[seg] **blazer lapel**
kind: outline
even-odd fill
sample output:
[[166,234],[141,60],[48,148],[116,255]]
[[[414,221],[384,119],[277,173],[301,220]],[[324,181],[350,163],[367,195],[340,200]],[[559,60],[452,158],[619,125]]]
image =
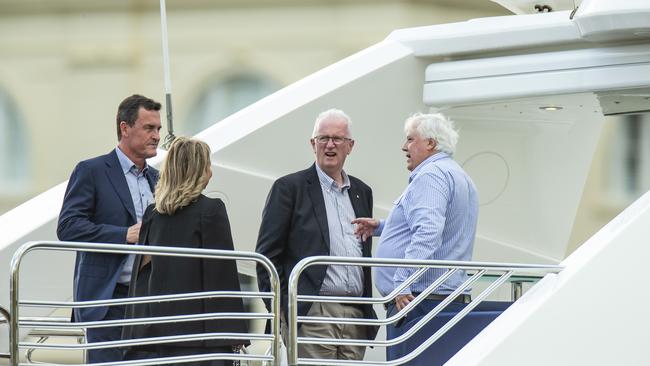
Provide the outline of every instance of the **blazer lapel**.
[[106,173],[110,181],[117,193],[122,203],[132,218],[132,222],[137,222],[135,211],[129,188],[115,152],[113,151],[106,160],[107,168]]
[[152,169],[154,168],[149,167],[147,171],[145,176],[148,181],[152,194],[155,193],[155,187],[157,183],[159,178],[159,174],[158,171]]
[[329,230],[327,220],[327,214],[324,201],[323,194],[318,176],[315,169],[315,166],[312,167],[306,181],[308,190],[315,216],[321,231],[321,235],[328,248],[330,247],[329,234]]
[[369,212],[364,205],[363,198],[359,191],[357,189],[352,182],[351,182],[348,194],[356,217],[365,217],[369,216]]
[[[371,217],[371,209],[368,205],[368,201],[361,189],[360,191],[351,179],[349,192],[348,193],[351,204],[355,213],[355,217]],[[362,246],[362,255],[365,257],[372,257],[371,253],[372,237],[366,239]],[[370,278],[369,266],[364,268],[365,274],[364,282]],[[368,286],[364,292],[369,294],[371,290],[370,290]]]

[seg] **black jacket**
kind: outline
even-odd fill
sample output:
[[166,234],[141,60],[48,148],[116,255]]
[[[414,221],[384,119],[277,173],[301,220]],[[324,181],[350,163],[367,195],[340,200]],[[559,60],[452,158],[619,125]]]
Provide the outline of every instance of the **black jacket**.
[[[286,315],[289,276],[295,265],[304,258],[313,256],[330,255],[329,233],[325,203],[315,166],[314,164],[310,168],[282,177],[275,181],[268,195],[264,209],[256,247],[256,251],[270,259],[279,274],[281,285],[281,310]],[[357,178],[349,176],[350,182],[349,195],[356,217],[372,217],[373,200],[371,188]],[[327,271],[327,266],[311,266],[302,273],[298,286],[299,294],[318,295]],[[258,283],[260,291],[270,291],[270,283],[266,270],[258,264],[257,269]],[[364,267],[364,296],[368,297],[372,296],[371,267]],[[312,302],[298,302],[298,316],[306,316],[311,306]],[[366,258],[371,256],[371,237],[362,244],[362,253]],[[370,319],[377,317],[371,305],[363,305],[364,316]],[[377,327],[368,327],[367,339],[375,339]],[[270,304],[266,301],[267,309]]]
[[[170,246],[211,249],[234,250],[229,221],[224,203],[219,199],[211,199],[201,195],[196,201],[178,211],[172,215],[163,215],[154,210],[152,205],[148,207],[143,218],[139,242],[146,245]],[[237,268],[235,260],[221,260],[164,256],[152,256],[150,264],[140,270],[141,256],[135,260],[129,292],[131,296],[140,296],[209,291],[240,291]],[[210,299],[159,302],[127,306],[127,318],[225,312],[244,312],[242,298],[212,298]],[[223,332],[247,333],[247,325],[245,320],[210,320],[134,326],[125,327],[123,333],[124,339],[186,334]],[[242,340],[206,340],[202,341],[181,342],[167,345],[191,347],[211,347],[250,343]]]

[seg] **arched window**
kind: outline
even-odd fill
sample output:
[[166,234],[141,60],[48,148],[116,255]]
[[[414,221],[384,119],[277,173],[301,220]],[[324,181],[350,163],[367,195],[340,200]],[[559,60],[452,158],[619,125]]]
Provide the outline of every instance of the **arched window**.
[[237,74],[223,79],[216,80],[209,84],[199,96],[190,112],[185,129],[184,133],[191,135],[195,134],[237,111],[255,102],[279,89],[279,85],[270,79],[250,74]]
[[20,192],[24,191],[28,188],[26,183],[28,179],[30,170],[27,143],[24,128],[25,124],[13,101],[7,94],[0,90],[0,188],[1,186],[4,194],[10,194],[13,192]]

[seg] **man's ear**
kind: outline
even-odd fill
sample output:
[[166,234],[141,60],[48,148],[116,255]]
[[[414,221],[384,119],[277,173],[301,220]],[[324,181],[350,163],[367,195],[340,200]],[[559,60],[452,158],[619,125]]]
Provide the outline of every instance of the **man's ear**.
[[128,135],[128,128],[127,130],[128,125],[125,121],[121,121],[120,124],[120,128],[121,136],[124,137],[127,135]]
[[315,138],[310,138],[310,143],[312,147],[313,152],[316,153],[316,149],[315,145],[316,143],[314,139]]
[[436,139],[431,138],[427,140],[429,141],[427,147],[427,148],[431,150],[431,151],[435,151],[437,144],[435,140]]

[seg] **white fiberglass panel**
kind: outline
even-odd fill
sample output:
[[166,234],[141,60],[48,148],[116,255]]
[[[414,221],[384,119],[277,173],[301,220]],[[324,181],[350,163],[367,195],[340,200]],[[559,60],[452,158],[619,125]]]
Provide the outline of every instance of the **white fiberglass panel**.
[[650,325],[646,304],[650,301],[650,292],[643,289],[642,274],[647,265],[650,251],[646,238],[650,237],[650,193],[648,192],[604,227],[561,263],[566,268],[556,275],[548,275],[479,334],[445,365],[451,366],[462,365],[502,366],[519,365],[647,365],[650,358],[647,331]]
[[592,41],[610,41],[624,39],[650,39],[650,3],[646,0],[588,0],[581,5],[576,12],[574,20],[580,31],[582,38]]
[[523,49],[530,50],[535,47],[582,42],[580,33],[576,25],[570,19],[569,11],[472,19],[470,21],[396,30],[387,38],[399,42],[412,49],[416,56],[431,56],[436,57],[454,55],[466,55],[515,49]]
[[434,63],[427,67],[424,91],[424,100],[426,104],[434,106],[464,105],[517,98],[635,88],[647,85],[650,81],[650,43],[629,46],[597,48],[484,58],[477,59]]
[[[590,93],[526,99],[499,103],[455,108],[446,111],[455,121],[461,133],[456,157],[476,183],[480,199],[479,222],[474,259],[484,261],[518,261],[536,263],[557,263],[564,258],[573,223],[595,147],[600,134],[603,118],[596,95]],[[561,108],[556,110],[540,109],[550,106]]]
[[552,52],[505,56],[435,63],[428,66],[425,77],[427,82],[435,82],[453,80],[521,74],[530,73],[591,68],[618,65],[627,65],[643,63],[650,63],[650,44],[638,44],[621,46],[566,50]]
[[386,217],[394,199],[400,195],[408,180],[404,154],[401,150],[404,138],[403,123],[410,114],[427,109],[422,103],[421,87],[426,61],[415,59],[408,49],[394,42],[384,42],[363,52],[363,57],[354,56],[334,65],[266,98],[217,124],[199,135],[212,146],[213,178],[207,189],[212,194],[223,198],[226,202],[237,250],[254,250],[266,196],[274,180],[284,175],[309,167],[316,160],[309,142],[317,114],[327,109],[338,108],[343,110],[352,118],[352,131],[355,145],[345,164],[346,172],[363,180],[373,188],[376,217]]

